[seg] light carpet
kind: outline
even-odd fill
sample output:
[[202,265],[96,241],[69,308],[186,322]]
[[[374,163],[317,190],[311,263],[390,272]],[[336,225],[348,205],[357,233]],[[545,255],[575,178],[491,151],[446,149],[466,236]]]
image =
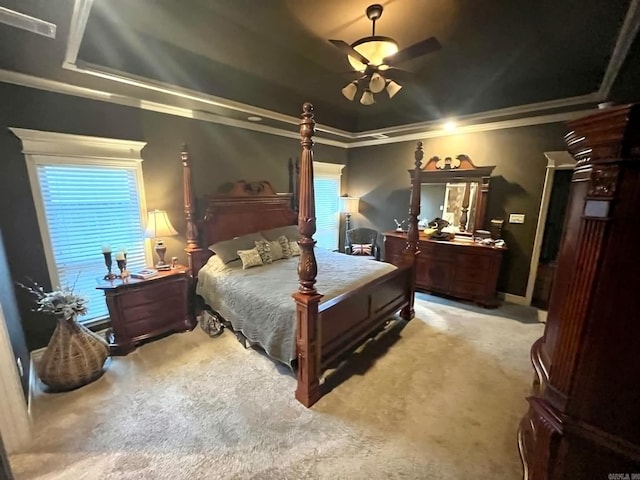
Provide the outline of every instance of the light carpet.
[[294,401],[295,380],[286,370],[255,350],[243,348],[231,333],[211,339],[198,328],[143,345],[126,357],[111,359],[106,374],[97,381],[73,392],[54,394],[37,393],[32,407],[34,439],[27,451],[11,456],[15,479],[101,479],[457,479],[469,478],[513,480],[522,477],[516,442],[516,428],[524,412],[533,374],[529,362],[529,345],[543,333],[534,309],[509,305],[492,311],[420,295],[414,320],[369,344],[329,381],[336,386],[310,410]]

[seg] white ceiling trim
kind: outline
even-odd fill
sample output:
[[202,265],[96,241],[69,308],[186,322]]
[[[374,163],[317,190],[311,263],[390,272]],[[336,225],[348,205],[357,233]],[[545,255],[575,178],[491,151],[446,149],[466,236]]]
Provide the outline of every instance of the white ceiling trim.
[[[0,82],[4,82],[51,92],[75,96],[172,115],[188,118],[290,138],[299,139],[298,132],[231,118],[209,113],[107,92],[20,73],[7,70],[0,69]],[[462,126],[452,132],[441,129],[411,133],[394,137],[367,140],[355,142],[345,142],[324,138],[318,134],[314,139],[315,143],[333,146],[346,149],[394,143],[447,136],[559,122],[577,118],[592,111],[591,109],[584,109],[574,111],[484,123]]]
[[347,148],[354,148],[381,145],[416,140],[422,140],[432,138],[447,136],[451,136],[505,129],[544,124],[561,122],[578,118],[596,110],[594,109],[586,109],[575,111],[567,112],[500,121],[458,127],[455,131],[443,131],[445,130],[419,132],[383,139],[370,140],[350,143]]
[[[141,99],[78,86],[57,81],[11,71],[0,69],[0,82],[8,83],[56,93],[65,94],[120,105],[182,117],[200,120],[263,133],[291,138],[300,139],[299,133],[295,130],[287,130],[279,128],[231,118],[209,113]],[[343,148],[348,148],[348,144],[339,141],[316,136],[314,139],[315,143],[328,145]]]
[[77,58],[88,20],[89,16],[94,0],[75,0],[67,42],[63,66],[68,65],[75,65]]
[[606,100],[624,62],[627,56],[633,42],[640,29],[640,0],[631,0],[630,6],[622,26],[606,71],[600,86],[599,91],[602,100]]

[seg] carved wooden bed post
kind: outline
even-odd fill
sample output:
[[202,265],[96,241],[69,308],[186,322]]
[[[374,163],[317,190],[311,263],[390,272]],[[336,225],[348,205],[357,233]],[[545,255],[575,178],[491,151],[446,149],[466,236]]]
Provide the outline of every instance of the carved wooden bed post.
[[415,167],[412,176],[411,194],[409,212],[409,220],[407,236],[407,243],[403,255],[407,261],[411,262],[412,268],[410,295],[409,305],[402,309],[401,313],[401,317],[406,320],[412,319],[415,315],[414,306],[416,258],[418,254],[419,231],[418,228],[418,217],[420,213],[420,201],[421,181],[420,177],[421,171],[421,164],[423,157],[423,143],[419,141],[414,155],[415,161]]
[[315,286],[317,273],[317,265],[315,256],[313,235],[316,230],[313,165],[312,138],[315,132],[315,123],[312,104],[304,103],[300,126],[302,151],[301,155],[298,224],[301,238],[298,242],[302,251],[298,264],[299,290],[292,295],[296,303],[296,340],[298,365],[296,399],[308,408],[321,397],[320,378],[321,370],[320,347],[321,342],[320,335],[318,306],[322,295],[318,293]]
[[191,177],[191,168],[188,149],[186,144],[183,144],[180,155],[183,168],[184,209],[186,224],[186,248],[184,249],[187,254],[190,272],[192,276],[196,276],[198,271],[204,264],[206,260],[203,249],[200,246],[198,236],[198,228],[195,219],[194,198]]

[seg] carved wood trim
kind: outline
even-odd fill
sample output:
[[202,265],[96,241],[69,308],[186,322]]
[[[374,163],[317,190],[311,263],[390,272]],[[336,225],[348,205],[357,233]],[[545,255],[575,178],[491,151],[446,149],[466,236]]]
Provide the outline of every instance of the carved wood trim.
[[187,144],[183,144],[180,155],[183,168],[183,182],[184,204],[184,210],[186,225],[186,251],[193,251],[200,248],[198,241],[198,229],[195,221],[194,198],[191,176],[191,166]]

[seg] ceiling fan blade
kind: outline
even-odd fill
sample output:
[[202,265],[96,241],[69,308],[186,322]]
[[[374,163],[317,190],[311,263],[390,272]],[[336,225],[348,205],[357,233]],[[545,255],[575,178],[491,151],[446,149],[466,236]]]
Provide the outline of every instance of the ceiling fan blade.
[[345,42],[341,40],[330,40],[328,41],[344,53],[356,59],[360,62],[366,65],[370,63],[368,59],[362,55]]
[[424,55],[440,50],[442,46],[438,40],[434,37],[430,37],[430,38],[423,40],[404,49],[391,56],[384,59],[382,63],[390,66]]
[[415,73],[405,70],[399,69],[395,67],[391,67],[385,70],[381,70],[380,73],[386,78],[401,81],[415,81]]

